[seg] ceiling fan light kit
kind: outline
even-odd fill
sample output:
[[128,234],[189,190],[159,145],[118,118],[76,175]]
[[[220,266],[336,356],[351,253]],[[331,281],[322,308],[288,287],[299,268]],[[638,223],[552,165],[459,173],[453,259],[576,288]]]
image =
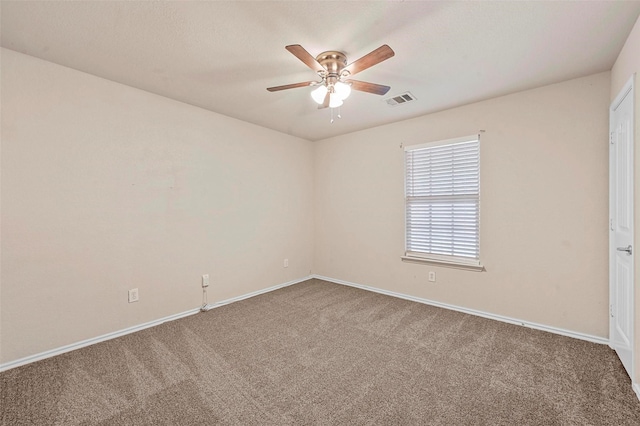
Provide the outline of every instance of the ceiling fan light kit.
[[284,47],[290,52],[318,74],[322,81],[310,81],[267,88],[271,92],[301,87],[318,86],[311,93],[312,99],[319,105],[318,109],[328,108],[332,110],[332,119],[333,123],[333,109],[343,105],[344,100],[348,98],[352,90],[356,90],[379,95],[385,95],[391,87],[350,79],[349,77],[391,57],[395,54],[388,45],[384,45],[348,65],[346,55],[337,51],[326,51],[314,58],[301,45],[291,45]]

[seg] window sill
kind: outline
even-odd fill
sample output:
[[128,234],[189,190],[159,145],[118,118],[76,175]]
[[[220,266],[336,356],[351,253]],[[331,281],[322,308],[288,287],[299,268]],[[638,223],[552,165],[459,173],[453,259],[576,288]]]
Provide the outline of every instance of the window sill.
[[479,272],[486,271],[483,265],[479,264],[477,265],[458,262],[448,261],[418,257],[410,256],[401,256],[402,261],[417,263],[431,264],[433,265],[452,268],[473,271]]

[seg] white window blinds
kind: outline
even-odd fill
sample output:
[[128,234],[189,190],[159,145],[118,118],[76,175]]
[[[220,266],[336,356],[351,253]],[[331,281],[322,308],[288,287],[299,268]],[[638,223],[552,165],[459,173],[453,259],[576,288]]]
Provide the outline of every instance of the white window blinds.
[[433,258],[447,261],[479,264],[479,137],[475,135],[470,137],[415,146],[405,147],[406,227],[406,256]]

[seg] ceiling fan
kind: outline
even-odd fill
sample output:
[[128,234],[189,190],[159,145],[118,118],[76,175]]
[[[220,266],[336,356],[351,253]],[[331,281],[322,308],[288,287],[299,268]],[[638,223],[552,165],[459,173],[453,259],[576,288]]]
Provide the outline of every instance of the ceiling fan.
[[310,81],[291,84],[267,88],[270,92],[302,87],[319,86],[310,93],[315,102],[319,104],[319,108],[336,108],[341,106],[350,93],[351,89],[379,95],[384,95],[390,90],[389,86],[355,80],[349,77],[394,56],[394,51],[387,45],[382,46],[348,65],[346,55],[338,51],[330,51],[322,52],[315,58],[300,45],[287,45],[286,49],[319,75],[322,81]]

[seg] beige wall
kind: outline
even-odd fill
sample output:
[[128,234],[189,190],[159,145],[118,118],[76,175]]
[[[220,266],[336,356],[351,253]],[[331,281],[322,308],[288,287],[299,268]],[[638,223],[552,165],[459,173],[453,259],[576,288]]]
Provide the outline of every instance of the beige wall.
[[[2,202],[1,343],[0,364],[201,306],[201,274],[211,273],[210,301],[222,300],[308,276],[313,262],[313,152],[312,143],[4,49],[2,53]],[[127,304],[127,289],[139,287],[140,302]],[[289,258],[289,268],[283,268],[283,258]]]
[[[607,72],[473,104],[410,120],[320,141],[315,144],[315,252],[314,273],[324,276],[604,338],[608,337],[608,146],[607,141],[610,74]],[[400,144],[415,144],[474,134],[480,129],[487,130],[481,136],[481,260],[487,272],[474,272],[400,261],[404,248],[403,155]],[[428,271],[437,271],[437,283],[427,282]]]
[[[201,303],[200,274],[211,273],[210,300],[221,300],[307,276],[312,271],[317,274],[605,338],[608,334],[607,195],[607,109],[612,83],[608,72],[515,94],[311,144],[311,143],[3,49],[2,54],[2,243],[0,364],[197,307]],[[480,273],[403,262],[403,152],[399,144],[414,144],[476,133],[485,128],[482,138],[482,261],[488,271]],[[127,288],[139,287],[141,300],[133,305],[126,302]],[[437,271],[437,283],[427,282],[428,271]],[[286,256],[291,267],[281,267]]]
[[611,70],[611,85],[610,100],[613,101],[633,73],[640,71],[640,16],[635,24]]
[[[635,107],[635,153],[635,200],[635,238],[634,247],[640,247],[640,200],[640,116],[640,91],[638,75],[640,71],[640,17],[635,25],[630,34],[612,69],[612,78],[610,99],[614,100],[627,81],[634,75]],[[640,382],[640,291],[638,291],[640,284],[640,256],[635,256],[635,307],[634,366],[635,382]]]

